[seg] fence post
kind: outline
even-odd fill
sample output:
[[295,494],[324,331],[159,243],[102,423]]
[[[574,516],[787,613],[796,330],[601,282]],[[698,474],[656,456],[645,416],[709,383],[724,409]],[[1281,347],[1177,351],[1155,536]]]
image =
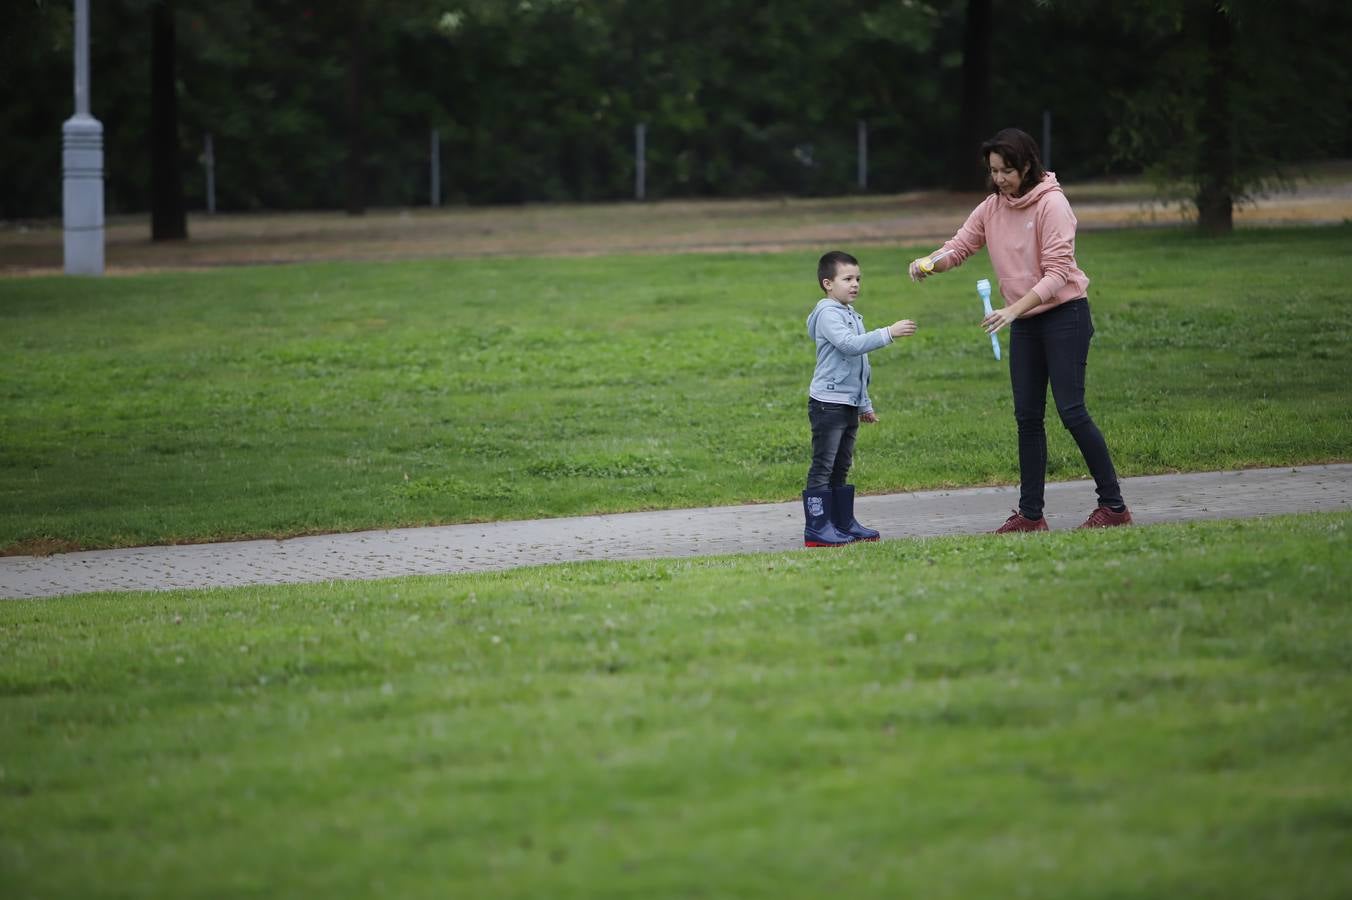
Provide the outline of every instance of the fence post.
[[635,158],[636,162],[635,175],[635,200],[644,201],[646,194],[646,124],[640,123],[635,126]]
[[859,119],[857,123],[857,154],[858,158],[857,169],[857,176],[858,186],[861,191],[867,190],[868,170],[868,135],[867,124],[865,120]]
[[1050,110],[1044,109],[1042,117],[1042,160],[1044,169],[1051,170],[1052,135],[1051,132],[1052,122],[1052,118]]
[[431,132],[430,145],[430,205],[438,208],[441,204],[440,142],[438,130],[434,128]]
[[208,215],[214,215],[216,209],[214,163],[214,153],[213,136],[207,132],[204,137],[203,165],[205,170],[206,188],[206,202]]

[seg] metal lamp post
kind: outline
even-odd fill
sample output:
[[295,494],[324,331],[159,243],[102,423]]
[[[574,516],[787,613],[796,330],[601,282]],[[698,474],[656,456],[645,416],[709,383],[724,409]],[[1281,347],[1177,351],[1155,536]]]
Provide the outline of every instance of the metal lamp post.
[[101,275],[104,271],[104,208],[102,124],[89,113],[89,17],[88,0],[75,0],[75,114],[63,123],[63,204],[64,270],[67,275]]

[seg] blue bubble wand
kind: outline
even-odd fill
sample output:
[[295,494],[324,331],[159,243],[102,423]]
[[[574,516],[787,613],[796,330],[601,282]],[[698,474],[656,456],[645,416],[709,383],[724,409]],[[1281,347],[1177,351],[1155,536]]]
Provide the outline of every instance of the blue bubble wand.
[[[991,285],[988,279],[981,279],[977,281],[977,291],[981,298],[983,303],[985,315],[988,316],[992,314],[991,295]],[[991,333],[990,338],[995,359],[1000,361],[1001,357],[1001,351],[999,341],[996,333]]]

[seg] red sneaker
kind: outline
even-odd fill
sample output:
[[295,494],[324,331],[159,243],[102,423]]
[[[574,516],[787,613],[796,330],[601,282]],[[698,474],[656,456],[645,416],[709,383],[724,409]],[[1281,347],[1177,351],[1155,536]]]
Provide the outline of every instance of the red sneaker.
[[1119,513],[1107,507],[1099,505],[1079,527],[1080,529],[1091,528],[1103,528],[1130,525],[1133,521],[1129,510],[1125,508]]
[[1035,520],[1023,516],[1019,511],[1015,510],[1006,522],[992,533],[999,534],[1021,532],[1048,531],[1049,529],[1045,517]]

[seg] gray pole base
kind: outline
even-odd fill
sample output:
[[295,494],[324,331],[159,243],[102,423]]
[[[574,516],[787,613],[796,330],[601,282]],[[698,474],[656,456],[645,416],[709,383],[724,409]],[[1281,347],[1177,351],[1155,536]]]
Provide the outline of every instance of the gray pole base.
[[102,124],[90,115],[77,113],[63,124],[63,201],[64,269],[67,275],[102,275],[104,271],[104,202]]

